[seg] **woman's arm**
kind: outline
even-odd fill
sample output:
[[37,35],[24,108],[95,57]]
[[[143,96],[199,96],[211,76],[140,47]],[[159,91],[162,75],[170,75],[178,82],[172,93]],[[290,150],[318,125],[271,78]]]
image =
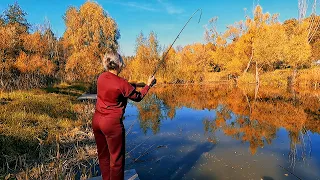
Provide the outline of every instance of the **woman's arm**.
[[140,92],[135,89],[133,90],[131,94],[130,94],[128,98],[131,100],[136,102],[140,102],[145,96],[150,88],[150,86],[146,85]]
[[156,79],[154,77],[150,77],[148,80],[147,85],[143,87],[144,88],[140,91],[137,91],[135,85],[133,85],[129,83],[126,81],[125,82],[123,85],[123,89],[122,92],[125,98],[129,98],[129,99],[134,101],[136,102],[140,102],[145,96],[151,87],[156,83]]

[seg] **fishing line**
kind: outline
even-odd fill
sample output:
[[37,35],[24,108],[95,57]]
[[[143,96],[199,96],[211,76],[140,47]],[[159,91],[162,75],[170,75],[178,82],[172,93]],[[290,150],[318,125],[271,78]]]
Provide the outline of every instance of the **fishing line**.
[[172,47],[176,41],[179,37],[182,32],[193,17],[199,10],[200,12],[200,16],[198,22],[199,24],[201,19],[202,13],[202,8],[201,10],[200,8],[196,10],[191,16],[185,24],[179,33],[176,37],[173,42],[170,46],[169,48],[164,55],[161,60],[156,67],[152,75],[153,76],[154,76],[162,64],[164,62],[165,58]]

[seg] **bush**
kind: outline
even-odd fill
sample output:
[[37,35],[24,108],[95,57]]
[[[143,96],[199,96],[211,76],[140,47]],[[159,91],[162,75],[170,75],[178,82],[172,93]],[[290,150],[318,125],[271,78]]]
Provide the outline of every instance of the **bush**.
[[300,71],[296,80],[296,85],[300,87],[320,87],[320,67],[314,67],[314,68],[302,70]]
[[261,85],[275,87],[286,87],[288,82],[288,78],[290,77],[292,73],[290,71],[286,70],[275,70],[277,71],[269,72],[265,73],[261,75],[260,80]]
[[250,73],[246,73],[242,75],[238,78],[238,81],[237,81],[239,85],[250,84],[252,84],[256,82],[255,75],[255,74]]

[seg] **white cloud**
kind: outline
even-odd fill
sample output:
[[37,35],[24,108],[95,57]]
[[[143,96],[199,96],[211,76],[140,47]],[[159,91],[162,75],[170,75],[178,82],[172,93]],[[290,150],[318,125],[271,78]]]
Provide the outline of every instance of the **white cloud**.
[[154,12],[162,12],[164,11],[169,14],[182,14],[184,11],[184,9],[175,6],[167,0],[158,0],[154,3],[147,3],[136,1],[128,1],[130,2],[122,1],[107,1],[107,2],[115,4],[119,4],[119,5],[133,8],[147,11]]
[[184,12],[185,11],[181,8],[175,6],[168,2],[164,0],[158,0],[158,1],[166,10],[168,14],[180,14]]
[[142,10],[156,12],[154,11],[158,11],[158,9],[154,8],[151,4],[141,3],[131,1],[131,2],[114,1],[113,1],[107,1],[107,2],[115,4],[119,4],[120,5],[129,7]]
[[148,11],[156,11],[158,10],[154,8],[147,4],[143,4],[134,2],[129,2],[125,3],[122,3],[122,5],[123,5],[136,8]]

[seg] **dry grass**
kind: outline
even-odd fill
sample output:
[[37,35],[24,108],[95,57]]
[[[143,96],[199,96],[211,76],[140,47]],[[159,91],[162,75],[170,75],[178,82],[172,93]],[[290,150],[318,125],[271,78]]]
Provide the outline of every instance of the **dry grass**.
[[1,153],[0,160],[1,165],[0,170],[0,179],[72,179],[76,177],[86,178],[96,173],[95,167],[97,166],[96,151],[92,132],[90,124],[94,108],[94,104],[90,103],[83,103],[76,101],[76,95],[83,93],[82,86],[71,86],[65,84],[43,90],[21,91],[15,91],[10,93],[0,92],[0,149]]
[[301,88],[320,88],[320,67],[315,67],[313,68],[312,68],[300,71],[298,76],[297,79],[297,85]]
[[[267,72],[260,75],[260,85],[268,87],[285,88],[290,84],[289,82],[292,77],[293,72],[290,68],[286,70],[278,70],[271,72]],[[308,69],[300,70],[299,69],[296,79],[294,83],[294,87],[298,87],[299,89],[304,88],[311,89],[309,88],[314,88],[316,89],[320,87],[320,68],[318,67]],[[241,86],[245,86],[248,84],[254,84],[255,82],[255,74],[250,73],[246,73],[238,78],[238,84]]]
[[256,83],[255,76],[254,74],[250,73],[246,73],[244,74],[238,78],[238,81],[237,81],[239,85],[252,84]]
[[292,74],[293,73],[287,70],[276,70],[276,71],[265,73],[261,75],[261,84],[262,86],[275,87],[287,87],[288,81],[288,79]]
[[226,72],[216,72],[212,73],[205,73],[204,76],[204,80],[202,81],[207,82],[219,82],[228,80],[228,73]]

